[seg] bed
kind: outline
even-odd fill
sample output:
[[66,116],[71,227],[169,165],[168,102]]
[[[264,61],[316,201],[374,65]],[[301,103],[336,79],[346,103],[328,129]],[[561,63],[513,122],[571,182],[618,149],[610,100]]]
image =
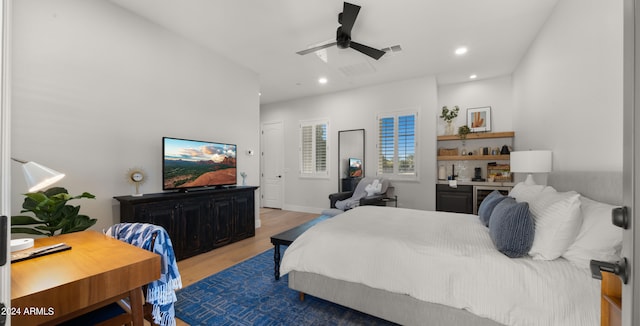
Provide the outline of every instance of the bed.
[[[595,173],[592,178],[564,176],[562,184],[555,184],[557,194],[571,199],[573,216],[578,205],[579,223],[570,225],[575,232],[567,231],[571,240],[558,257],[536,258],[529,256],[511,258],[497,250],[489,228],[475,215],[370,206],[359,207],[318,224],[300,236],[286,251],[281,264],[281,276],[288,273],[290,288],[404,325],[598,325],[600,316],[600,283],[592,279],[588,266],[588,259],[610,260],[615,257],[621,241],[621,232],[609,223],[608,210],[615,206],[587,198],[566,189],[583,189],[596,199],[600,193],[616,205],[621,199],[621,178],[617,174],[600,179]],[[549,222],[538,216],[535,227],[540,236],[534,239],[533,248],[544,248],[545,231],[538,226]],[[533,210],[554,206],[529,199]],[[553,230],[570,229],[565,225],[554,224]],[[600,186],[594,187],[588,180],[599,182]],[[552,223],[565,220],[556,217]]]

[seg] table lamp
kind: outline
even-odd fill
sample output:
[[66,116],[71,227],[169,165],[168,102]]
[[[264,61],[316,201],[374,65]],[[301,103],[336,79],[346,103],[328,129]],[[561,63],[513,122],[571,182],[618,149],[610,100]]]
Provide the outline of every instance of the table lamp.
[[512,151],[510,154],[510,171],[516,173],[529,173],[523,184],[530,185],[535,185],[532,174],[535,173],[548,173],[552,171],[552,152],[545,150],[531,150],[527,151]]
[[11,159],[22,164],[23,171],[29,192],[34,192],[44,188],[51,185],[65,177],[65,174],[56,171],[32,161],[25,161],[14,158]]
[[[53,184],[66,176],[66,175],[31,161],[25,161],[14,158],[11,159],[22,164],[22,168],[29,192],[35,192]],[[34,243],[33,239],[29,238],[23,238],[19,239],[11,239],[11,252],[26,249],[33,247]]]

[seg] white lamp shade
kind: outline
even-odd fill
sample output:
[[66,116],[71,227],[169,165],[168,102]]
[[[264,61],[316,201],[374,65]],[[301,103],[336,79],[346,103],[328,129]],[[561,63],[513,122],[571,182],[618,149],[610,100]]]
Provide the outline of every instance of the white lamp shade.
[[46,167],[34,162],[30,161],[22,165],[23,170],[29,193],[30,192],[34,192],[49,186],[53,184],[66,176],[59,172]]
[[548,173],[552,171],[552,152],[545,150],[532,150],[530,151],[514,151],[510,153],[510,171],[517,173]]

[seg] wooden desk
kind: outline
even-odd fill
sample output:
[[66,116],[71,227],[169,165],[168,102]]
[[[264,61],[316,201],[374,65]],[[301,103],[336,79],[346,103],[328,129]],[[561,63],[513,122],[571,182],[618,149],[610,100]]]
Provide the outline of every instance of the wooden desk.
[[64,242],[73,249],[11,264],[11,287],[12,325],[25,325],[48,324],[53,325],[78,316],[125,297],[130,297],[131,302],[134,325],[143,325],[142,307],[143,303],[142,286],[160,277],[160,256],[94,231],[85,231],[35,240],[35,247],[39,247]]

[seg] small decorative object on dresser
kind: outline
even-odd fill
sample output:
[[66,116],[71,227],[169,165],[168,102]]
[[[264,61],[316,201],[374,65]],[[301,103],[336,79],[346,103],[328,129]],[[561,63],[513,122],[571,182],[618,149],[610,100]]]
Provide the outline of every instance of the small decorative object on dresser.
[[480,107],[478,108],[471,108],[467,110],[467,126],[470,128],[471,132],[485,132],[491,130],[491,107]]
[[132,195],[134,196],[142,196],[142,195],[139,191],[139,187],[145,180],[145,174],[143,170],[140,168],[136,167],[128,170],[127,175],[127,181],[132,184],[135,185],[135,194]]

